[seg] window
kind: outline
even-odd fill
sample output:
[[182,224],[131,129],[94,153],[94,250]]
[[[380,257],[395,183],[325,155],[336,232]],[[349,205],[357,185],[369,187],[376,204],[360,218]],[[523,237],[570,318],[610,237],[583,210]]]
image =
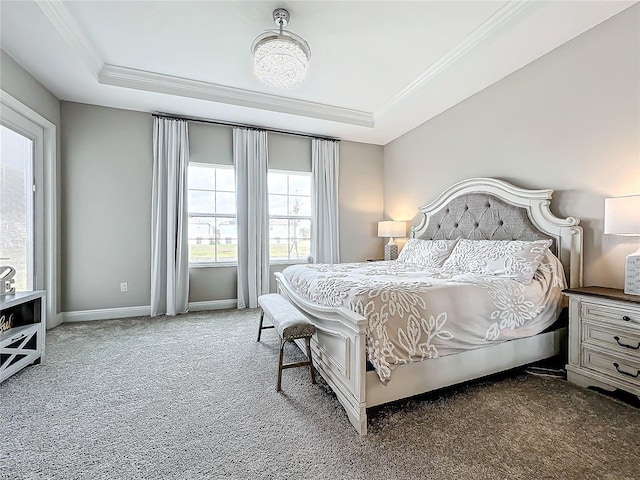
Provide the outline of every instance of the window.
[[[45,140],[45,128],[35,122],[31,112],[15,103],[16,110],[11,106],[6,106],[3,100],[0,123],[0,250],[0,264],[12,266],[16,269],[15,284],[16,291],[39,289],[52,286],[49,281],[45,282],[44,178]],[[47,154],[54,154],[54,147],[47,141],[46,148]],[[52,303],[47,302],[48,312]],[[47,236],[48,242],[52,238]]]
[[237,262],[237,231],[235,181],[235,174],[232,166],[190,163],[188,175],[188,201],[189,223],[188,227],[189,247],[189,262],[194,264],[203,263],[216,263]]
[[33,173],[34,141],[15,131],[2,125],[0,131],[0,259],[5,260],[0,263],[10,265],[16,269],[15,285],[16,291],[33,290],[34,268],[34,190],[32,186],[34,182]]
[[271,261],[305,260],[311,253],[311,173],[294,173],[274,170],[270,170],[268,174],[269,208],[269,244]]

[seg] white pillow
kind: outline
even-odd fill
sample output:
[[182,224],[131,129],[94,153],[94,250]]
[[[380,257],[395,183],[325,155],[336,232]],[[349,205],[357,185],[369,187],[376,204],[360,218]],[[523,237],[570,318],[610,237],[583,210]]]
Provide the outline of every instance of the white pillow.
[[398,262],[413,264],[428,268],[440,268],[453,250],[458,240],[433,240],[409,239],[400,253],[397,259]]
[[508,241],[472,240],[460,239],[443,265],[443,269],[453,272],[464,273],[476,273],[500,276],[513,279],[524,284],[530,284],[543,256],[553,242],[549,240],[527,241]]

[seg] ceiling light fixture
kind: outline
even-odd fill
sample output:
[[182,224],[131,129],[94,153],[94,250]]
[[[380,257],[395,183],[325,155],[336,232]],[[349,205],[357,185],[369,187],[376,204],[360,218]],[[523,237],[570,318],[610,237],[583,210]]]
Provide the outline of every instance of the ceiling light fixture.
[[298,86],[303,82],[309,67],[309,62],[311,55],[311,51],[307,42],[299,36],[284,29],[290,18],[289,12],[281,7],[273,11],[273,19],[279,30],[268,30],[256,38],[253,43],[251,49],[254,59],[255,73],[259,80],[268,85],[278,88],[288,88]]

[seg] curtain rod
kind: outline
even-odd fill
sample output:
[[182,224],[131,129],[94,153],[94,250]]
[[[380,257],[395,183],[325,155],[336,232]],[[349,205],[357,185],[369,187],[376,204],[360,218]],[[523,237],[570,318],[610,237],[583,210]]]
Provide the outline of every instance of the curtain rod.
[[157,113],[152,113],[152,116],[166,118],[182,120],[193,122],[210,124],[245,128],[257,130],[264,130],[270,132],[288,135],[327,140],[332,141],[339,141],[341,139],[327,136],[321,136],[300,132],[267,128],[253,125],[228,122],[217,120],[213,120],[194,117],[188,117],[169,114],[159,112]]

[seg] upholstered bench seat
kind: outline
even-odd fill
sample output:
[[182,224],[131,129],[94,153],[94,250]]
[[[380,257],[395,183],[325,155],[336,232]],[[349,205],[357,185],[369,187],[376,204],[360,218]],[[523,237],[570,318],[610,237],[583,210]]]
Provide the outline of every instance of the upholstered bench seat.
[[[279,294],[266,294],[258,297],[258,302],[261,309],[261,313],[257,341],[260,341],[262,330],[268,328],[276,328],[281,339],[279,361],[278,376],[276,388],[277,392],[281,390],[281,378],[283,369],[304,366],[309,366],[312,382],[315,383],[315,374],[313,369],[310,342],[311,338],[316,331],[316,327],[298,310]],[[307,361],[290,364],[283,364],[283,349],[286,342],[295,340],[298,339],[305,339],[307,355]],[[265,317],[272,323],[272,326],[264,326],[263,321]]]
[[267,294],[259,297],[259,304],[267,317],[272,323],[277,330],[280,337],[285,340],[289,340],[306,337],[314,334],[316,330],[315,326],[298,310],[279,294]]

